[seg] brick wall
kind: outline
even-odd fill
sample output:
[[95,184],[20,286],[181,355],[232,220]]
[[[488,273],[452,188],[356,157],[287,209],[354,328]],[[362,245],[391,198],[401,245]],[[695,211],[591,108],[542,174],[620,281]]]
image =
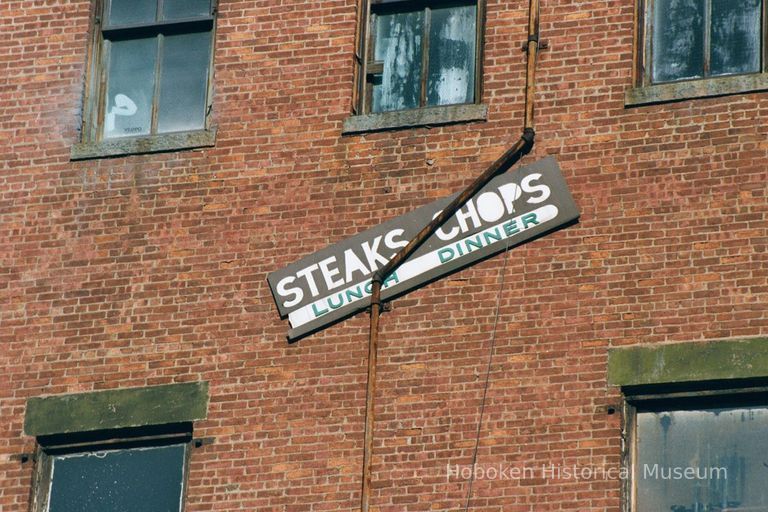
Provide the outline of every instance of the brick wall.
[[[526,2],[488,0],[482,100],[490,106],[488,122],[341,137],[341,126],[351,107],[355,1],[220,1],[215,58],[214,124],[219,127],[215,149],[70,162],[69,151],[78,136],[91,8],[89,0],[5,0],[0,5],[0,297],[0,510],[28,510],[33,468],[9,457],[34,450],[34,440],[21,432],[27,397],[205,379],[212,384],[208,419],[196,424],[195,434],[216,439],[193,453],[186,510],[354,510],[359,500],[368,325],[365,313],[294,345],[287,344],[266,283],[266,274],[318,249],[462,188],[519,137],[522,120]],[[768,208],[768,95],[750,94],[625,109],[623,96],[631,83],[634,1],[553,1],[542,3],[542,37],[550,42],[540,59],[536,149],[525,161],[555,154],[582,213],[580,224],[512,251],[479,264],[397,300],[381,322],[373,503],[380,512],[462,509],[468,481],[447,475],[447,465],[471,463],[497,302],[500,310],[478,460],[479,465],[557,464],[619,467],[619,416],[604,412],[620,395],[606,384],[606,353],[609,346],[766,335]],[[616,479],[568,480],[528,478],[474,482],[473,511],[620,510],[620,485]]]

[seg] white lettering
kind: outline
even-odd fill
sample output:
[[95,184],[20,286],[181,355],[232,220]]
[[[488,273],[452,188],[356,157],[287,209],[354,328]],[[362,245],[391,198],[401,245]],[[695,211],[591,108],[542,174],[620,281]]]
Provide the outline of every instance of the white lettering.
[[403,240],[397,241],[393,238],[403,236],[404,230],[402,229],[396,229],[391,231],[390,231],[385,235],[384,242],[387,247],[394,250],[405,247],[408,243],[408,240]]
[[470,218],[475,228],[479,228],[481,225],[481,221],[472,200],[471,200],[466,203],[465,207],[466,211],[463,209],[458,210],[455,215],[459,223],[462,232],[468,232],[470,229],[466,222],[466,218]]
[[485,192],[478,197],[477,202],[477,209],[480,216],[485,222],[494,222],[500,219],[504,214],[504,204],[497,194],[492,192]]
[[548,199],[551,193],[550,188],[546,185],[542,184],[531,186],[532,181],[538,180],[543,176],[539,173],[535,173],[527,176],[522,180],[521,184],[522,190],[529,194],[540,193],[539,197],[532,197],[527,199],[528,204],[538,204]]
[[344,253],[345,279],[348,283],[353,281],[354,277],[354,272],[360,272],[363,278],[370,273],[369,269],[365,265],[354,252],[352,249],[346,249]]
[[296,280],[294,276],[288,276],[279,281],[277,285],[277,290],[280,295],[284,297],[292,294],[294,298],[283,302],[283,307],[291,307],[299,303],[303,298],[304,294],[300,287],[285,288]]
[[511,183],[500,186],[498,190],[499,190],[508,214],[515,212],[514,206],[514,202],[521,197],[522,192],[519,186],[515,183]]
[[340,286],[344,285],[344,279],[339,279],[334,282],[333,277],[341,273],[336,267],[330,268],[330,264],[336,264],[336,256],[332,256],[319,262],[320,270],[324,278],[328,290],[334,289]]
[[[436,231],[436,234],[441,240],[448,241],[458,236],[459,232],[459,227],[453,227],[449,233],[445,233],[442,227]],[[433,219],[442,213],[442,210],[438,210],[433,216]]]
[[319,291],[313,276],[311,273],[318,269],[318,264],[314,264],[296,273],[296,276],[305,278],[307,282],[311,292],[312,296],[315,297],[319,295]]
[[365,242],[362,246],[371,271],[374,271],[378,269],[377,263],[384,265],[389,261],[378,252],[378,248],[381,242],[382,236],[377,236],[374,240],[371,247],[371,242]]

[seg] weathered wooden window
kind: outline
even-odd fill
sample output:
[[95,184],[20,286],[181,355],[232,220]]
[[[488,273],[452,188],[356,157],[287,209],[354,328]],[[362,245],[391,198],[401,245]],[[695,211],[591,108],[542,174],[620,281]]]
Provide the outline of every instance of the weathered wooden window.
[[357,58],[358,83],[355,113],[364,114],[407,110],[425,107],[477,103],[481,81],[479,74],[482,1],[369,0],[364,5]]
[[625,512],[652,512],[747,511],[768,510],[768,488],[765,484],[766,458],[762,449],[768,439],[768,406],[763,389],[753,389],[746,393],[733,391],[685,393],[640,398],[634,397],[629,401],[626,418],[629,441],[627,445],[630,483]]
[[192,442],[191,429],[164,427],[124,430],[125,437],[112,437],[110,432],[57,436],[46,436],[39,438],[37,489],[33,511],[38,512],[101,512],[107,510],[154,512],[179,512],[183,509],[184,493],[188,460]]
[[87,111],[84,121],[85,141],[95,141],[205,130],[209,104],[215,10],[211,0],[103,0],[98,13],[88,93]]
[[645,86],[679,81],[759,73],[765,70],[765,8],[763,0],[646,0],[641,19],[642,58],[639,63],[641,84]]

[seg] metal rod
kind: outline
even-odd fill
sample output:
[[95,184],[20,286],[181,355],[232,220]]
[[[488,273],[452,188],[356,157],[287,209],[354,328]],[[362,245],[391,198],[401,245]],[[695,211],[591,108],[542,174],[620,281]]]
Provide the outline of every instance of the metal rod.
[[529,12],[525,100],[525,115],[523,132],[518,141],[481,174],[391,259],[373,274],[372,281],[367,384],[364,453],[362,479],[361,512],[369,512],[372,475],[372,465],[375,413],[375,398],[379,321],[382,308],[381,299],[381,288],[384,281],[452,216],[462,207],[494,177],[505,172],[510,168],[532,149],[535,140],[534,121],[535,70],[539,44],[539,0],[529,0]]

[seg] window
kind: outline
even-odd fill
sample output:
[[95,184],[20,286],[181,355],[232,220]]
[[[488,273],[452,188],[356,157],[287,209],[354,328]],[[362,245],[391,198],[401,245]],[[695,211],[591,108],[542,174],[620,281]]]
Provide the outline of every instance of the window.
[[83,142],[109,142],[121,139],[193,132],[206,129],[209,107],[214,25],[214,12],[212,0],[103,0],[97,20],[91,69],[84,120]]
[[32,512],[90,512],[113,511],[138,512],[181,512],[183,503],[187,469],[192,445],[199,447],[210,443],[210,439],[192,439],[193,421],[207,418],[208,382],[202,381],[136,388],[116,389],[82,393],[28,398],[24,421],[24,433],[36,438],[38,445],[34,486]]
[[182,508],[186,475],[187,459],[190,448],[191,433],[178,432],[174,435],[141,436],[139,441],[131,437],[116,439],[110,438],[90,443],[76,442],[68,443],[59,438],[56,442],[44,439],[39,440],[41,446],[39,458],[41,485],[37,486],[39,494],[34,512],[100,512],[106,510],[153,512],[179,512]]
[[[668,86],[643,92],[633,91],[628,97],[628,103],[638,103],[679,99],[688,97],[711,96],[765,89],[768,82],[765,78],[766,64],[766,16],[764,0],[645,0],[640,3],[641,14],[638,29],[638,57],[636,77],[636,87]],[[652,95],[644,99],[643,94]]]
[[473,0],[432,1],[416,0],[370,0],[364,2],[357,58],[357,84],[355,102],[355,115],[366,115],[410,111],[427,108],[477,104],[480,96],[480,66],[483,1]]
[[648,22],[650,31],[649,45],[650,83],[658,83],[739,74],[761,72],[762,59],[762,0],[649,0],[650,14]]
[[768,488],[765,484],[768,465],[764,449],[768,440],[768,407],[763,388],[746,391],[683,393],[665,397],[630,399],[628,418],[632,442],[630,447],[632,463],[631,474],[632,486],[628,511],[635,512],[727,512],[768,510]]

